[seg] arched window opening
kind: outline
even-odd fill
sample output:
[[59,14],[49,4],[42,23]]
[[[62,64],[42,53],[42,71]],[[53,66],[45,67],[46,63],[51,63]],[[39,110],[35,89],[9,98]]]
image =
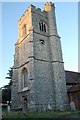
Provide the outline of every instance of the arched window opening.
[[46,33],[46,25],[44,23],[44,30]]
[[26,29],[26,24],[22,26],[21,35],[23,38],[25,36],[27,32]]
[[42,31],[44,31],[44,26],[42,21]]
[[26,25],[24,25],[24,34],[26,34]]
[[41,23],[39,23],[39,26],[41,32]]
[[42,21],[39,22],[39,27],[40,31],[44,32],[48,31],[46,30],[47,28],[46,29],[47,25]]
[[26,68],[23,68],[22,70],[21,79],[22,77],[21,82],[21,89],[23,89],[23,88],[28,86],[28,73]]

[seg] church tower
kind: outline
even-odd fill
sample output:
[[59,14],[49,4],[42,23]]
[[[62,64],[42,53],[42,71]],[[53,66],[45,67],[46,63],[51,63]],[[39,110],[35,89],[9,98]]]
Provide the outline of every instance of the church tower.
[[56,21],[55,12],[55,7],[53,3],[49,2],[47,2],[44,6],[44,11],[41,11],[41,9],[36,7],[32,5],[26,10],[18,22],[18,39],[15,45],[14,65],[13,68],[13,76],[12,95],[12,109],[17,109],[21,107],[25,111],[29,110],[38,111],[45,111],[50,108],[53,109],[58,109],[63,110],[67,108],[68,103],[66,85],[65,74],[64,67],[64,63],[62,58],[62,54],[60,38],[57,31]]

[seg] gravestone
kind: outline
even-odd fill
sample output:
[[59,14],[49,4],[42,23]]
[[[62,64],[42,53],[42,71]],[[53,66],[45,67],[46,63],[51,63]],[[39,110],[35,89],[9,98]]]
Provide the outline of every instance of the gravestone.
[[76,110],[75,104],[72,100],[70,103],[70,105],[71,111]]
[[7,111],[10,112],[10,101],[7,101]]

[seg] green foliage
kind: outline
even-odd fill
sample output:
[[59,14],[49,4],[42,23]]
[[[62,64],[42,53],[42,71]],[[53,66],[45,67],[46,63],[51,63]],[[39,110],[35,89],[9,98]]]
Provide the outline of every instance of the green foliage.
[[6,103],[7,101],[11,101],[11,88],[7,87],[6,89],[2,89],[2,103]]
[[10,79],[10,81],[8,85],[11,86],[12,84],[12,80],[13,72],[13,68],[11,66],[10,69],[9,69],[7,74],[8,76],[7,75],[6,79]]
[[10,79],[10,81],[7,86],[6,84],[2,89],[2,103],[6,103],[7,101],[11,101],[11,90],[12,82],[13,70],[11,66],[10,69],[9,69],[7,74],[8,76],[7,75],[6,79]]
[[40,118],[68,118],[66,117],[78,118],[79,117],[78,114],[80,114],[80,112],[76,111],[65,111],[63,112],[57,111],[43,112],[28,112],[24,114],[23,112],[19,111],[20,112],[11,111],[10,113],[6,112],[3,111],[3,118],[12,118],[10,119],[15,118],[17,118],[17,120],[21,118],[26,118],[26,119],[30,118],[34,118],[34,120],[37,118],[39,119]]

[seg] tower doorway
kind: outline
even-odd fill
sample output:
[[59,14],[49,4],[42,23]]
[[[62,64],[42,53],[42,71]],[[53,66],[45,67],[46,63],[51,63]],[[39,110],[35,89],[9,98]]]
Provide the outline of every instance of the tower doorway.
[[22,96],[22,109],[24,113],[28,111],[28,101],[27,96]]
[[21,91],[19,93],[21,100],[21,104],[22,108],[21,106],[23,112],[26,113],[29,109],[29,100],[30,102],[29,98],[30,94],[29,96],[30,92],[28,88],[29,87],[26,87]]

